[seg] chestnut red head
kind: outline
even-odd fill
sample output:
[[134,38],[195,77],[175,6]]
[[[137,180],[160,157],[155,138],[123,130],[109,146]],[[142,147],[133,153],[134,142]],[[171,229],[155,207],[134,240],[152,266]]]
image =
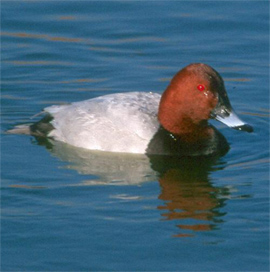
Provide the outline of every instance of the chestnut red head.
[[[179,135],[197,133],[204,130],[206,131],[207,125],[207,120],[211,118],[215,118],[223,123],[227,113],[228,117],[233,111],[225,89],[224,82],[218,72],[208,65],[200,63],[195,63],[187,66],[181,70],[174,76],[169,85],[163,94],[160,103],[158,117],[160,122],[163,127],[172,133]],[[244,129],[246,124],[237,117],[237,122],[230,127],[236,128],[241,126],[242,130],[251,131],[251,129]],[[230,126],[231,125],[225,122],[224,123]],[[249,128],[247,124],[245,128]]]

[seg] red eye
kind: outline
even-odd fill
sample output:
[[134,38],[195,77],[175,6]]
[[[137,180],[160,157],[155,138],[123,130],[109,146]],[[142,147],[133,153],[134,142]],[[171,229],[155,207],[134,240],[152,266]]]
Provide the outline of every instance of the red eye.
[[204,91],[205,90],[205,86],[201,84],[197,86],[197,89],[200,91]]

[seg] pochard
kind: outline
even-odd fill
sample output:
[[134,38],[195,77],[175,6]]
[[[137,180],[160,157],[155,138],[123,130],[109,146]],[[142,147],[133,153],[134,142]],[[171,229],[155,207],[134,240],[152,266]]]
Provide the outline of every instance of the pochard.
[[[215,119],[232,128],[243,131],[252,132],[253,128],[238,118],[233,110],[226,92],[223,79],[218,72],[208,65],[200,63],[196,63],[186,66],[175,75],[162,95],[150,92],[134,92],[110,94],[79,102],[75,102],[68,105],[57,105],[44,108],[45,117],[27,128],[29,134],[39,137],[46,137],[57,141],[61,141],[74,146],[87,149],[113,152],[140,153],[159,155],[199,156],[204,155],[224,155],[229,149],[229,145],[224,137],[215,127],[208,123],[209,118]],[[17,131],[26,129],[21,127]]]

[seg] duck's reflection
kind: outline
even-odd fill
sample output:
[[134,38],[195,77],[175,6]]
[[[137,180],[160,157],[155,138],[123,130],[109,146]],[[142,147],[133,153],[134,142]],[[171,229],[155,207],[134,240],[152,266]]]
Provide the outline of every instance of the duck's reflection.
[[179,158],[164,156],[152,156],[124,154],[91,151],[70,146],[66,144],[58,142],[47,142],[46,145],[53,155],[58,157],[62,160],[68,162],[68,168],[72,168],[81,174],[87,175],[91,175],[91,179],[84,181],[84,185],[103,184],[138,184],[148,181],[159,181],[161,189],[161,194],[157,197],[164,202],[156,208],[161,212],[162,219],[167,220],[175,220],[180,229],[178,234],[174,235],[179,237],[188,236],[193,236],[196,231],[208,231],[217,227],[218,223],[222,222],[222,214],[220,209],[224,204],[224,200],[229,193],[226,188],[217,188],[212,185],[208,174],[222,169],[223,165],[218,158]]
[[[159,181],[161,188],[161,194],[159,195],[159,199],[163,200],[164,204],[159,206],[158,208],[161,212],[162,217],[167,220],[182,220],[183,223],[178,225],[181,230],[206,231],[215,228],[217,223],[221,222],[220,217],[225,214],[220,213],[220,208],[224,205],[223,194],[228,194],[228,190],[224,188],[214,188],[209,180],[209,173],[222,168],[222,162],[218,163],[216,158],[182,158],[158,157],[152,157],[151,160],[152,167],[159,172]],[[181,237],[191,235],[180,232],[177,236]]]
[[51,142],[46,142],[46,146],[54,156],[59,158],[63,161],[68,162],[67,168],[75,170],[80,174],[86,175],[90,175],[89,179],[83,181],[83,185],[98,185],[105,184],[134,185],[149,181],[153,181],[157,179],[156,171],[151,168],[150,166],[148,157],[143,155],[119,153],[92,151],[86,149],[74,147],[61,142],[49,141]]

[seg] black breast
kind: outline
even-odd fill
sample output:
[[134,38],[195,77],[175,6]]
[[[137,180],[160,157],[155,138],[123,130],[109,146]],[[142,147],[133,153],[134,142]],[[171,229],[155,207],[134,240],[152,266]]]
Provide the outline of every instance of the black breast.
[[215,137],[210,140],[202,140],[195,143],[189,144],[180,139],[181,137],[174,135],[165,129],[161,126],[151,140],[146,150],[146,154],[161,155],[193,156],[216,155],[225,155],[229,149],[229,146],[224,136],[217,130],[213,126],[214,132]]

